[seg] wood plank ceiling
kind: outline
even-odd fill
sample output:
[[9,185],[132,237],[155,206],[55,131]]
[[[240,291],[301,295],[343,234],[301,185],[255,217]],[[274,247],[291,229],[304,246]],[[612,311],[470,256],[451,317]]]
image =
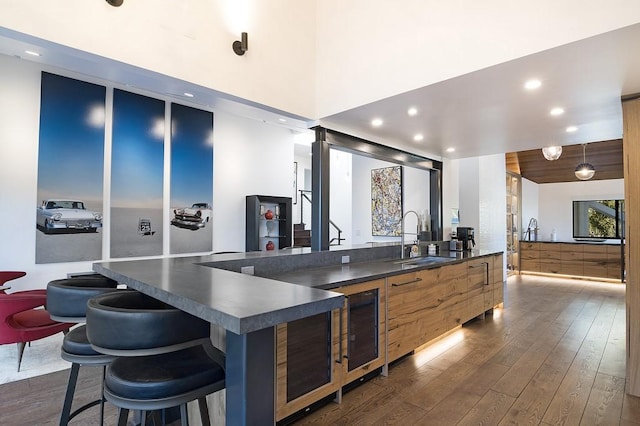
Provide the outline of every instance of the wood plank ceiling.
[[[583,162],[583,145],[569,145],[564,147],[561,156],[558,160],[550,161],[545,159],[540,149],[508,153],[506,155],[507,170],[520,174],[524,178],[539,184],[563,182],[574,182],[579,181],[575,176],[574,172],[577,165]],[[589,143],[586,147],[586,161],[594,166],[596,172],[592,180],[623,179],[623,156],[622,139]]]

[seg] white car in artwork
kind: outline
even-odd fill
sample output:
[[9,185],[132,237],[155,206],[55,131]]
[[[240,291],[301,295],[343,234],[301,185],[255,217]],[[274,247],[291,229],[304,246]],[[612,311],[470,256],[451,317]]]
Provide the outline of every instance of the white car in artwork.
[[41,205],[37,208],[37,213],[36,222],[37,228],[47,234],[54,232],[96,232],[98,228],[102,228],[102,214],[100,213],[87,210],[83,202],[78,200],[58,199],[43,200]]
[[211,206],[207,203],[195,203],[190,207],[180,208],[174,209],[174,217],[171,222],[171,224],[178,227],[196,230],[205,227],[206,223],[208,223],[212,215]]

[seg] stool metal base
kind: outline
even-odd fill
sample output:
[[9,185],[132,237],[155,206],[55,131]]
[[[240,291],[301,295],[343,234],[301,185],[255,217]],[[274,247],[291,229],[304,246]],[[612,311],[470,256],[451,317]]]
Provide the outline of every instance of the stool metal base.
[[72,365],[66,393],[60,420],[60,426],[67,426],[70,420],[82,412],[90,408],[99,404],[100,406],[100,425],[104,425],[104,404],[106,400],[104,396],[104,380],[106,372],[106,365],[102,366],[101,390],[100,399],[95,400],[88,403],[71,412],[72,404],[78,377],[80,364],[74,363]]

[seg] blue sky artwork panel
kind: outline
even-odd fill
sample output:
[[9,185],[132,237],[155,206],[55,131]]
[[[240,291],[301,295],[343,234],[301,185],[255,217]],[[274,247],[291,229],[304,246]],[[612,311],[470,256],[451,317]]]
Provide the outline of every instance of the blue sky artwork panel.
[[212,250],[213,159],[213,113],[177,104],[171,104],[171,173],[170,190],[171,196],[169,217],[171,218],[170,243],[170,253],[208,252]]
[[38,185],[36,207],[36,263],[47,263],[97,260],[102,258],[102,227],[105,120],[105,87],[44,72],[41,76],[41,94],[38,163]]
[[120,90],[115,88],[113,103],[113,122],[111,176],[111,257],[117,258],[122,257],[161,255],[163,247],[162,222],[165,117],[165,105],[164,101]]

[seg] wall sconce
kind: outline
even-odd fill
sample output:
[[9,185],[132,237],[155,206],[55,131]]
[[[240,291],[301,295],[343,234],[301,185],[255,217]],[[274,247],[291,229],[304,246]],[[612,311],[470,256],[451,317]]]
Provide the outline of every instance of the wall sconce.
[[117,7],[121,6],[122,5],[124,0],[106,0],[106,2],[112,6]]
[[551,147],[546,147],[542,148],[542,152],[545,159],[552,161],[559,159],[562,153],[562,147],[560,146],[549,146]]
[[237,55],[242,56],[248,49],[248,36],[247,32],[242,32],[241,35],[241,40],[237,40],[233,42],[232,46],[233,50]]
[[583,162],[576,166],[575,172],[575,176],[580,180],[585,181],[591,179],[595,174],[595,167],[591,164],[586,162],[586,153],[585,155],[586,148],[586,144],[583,144]]

